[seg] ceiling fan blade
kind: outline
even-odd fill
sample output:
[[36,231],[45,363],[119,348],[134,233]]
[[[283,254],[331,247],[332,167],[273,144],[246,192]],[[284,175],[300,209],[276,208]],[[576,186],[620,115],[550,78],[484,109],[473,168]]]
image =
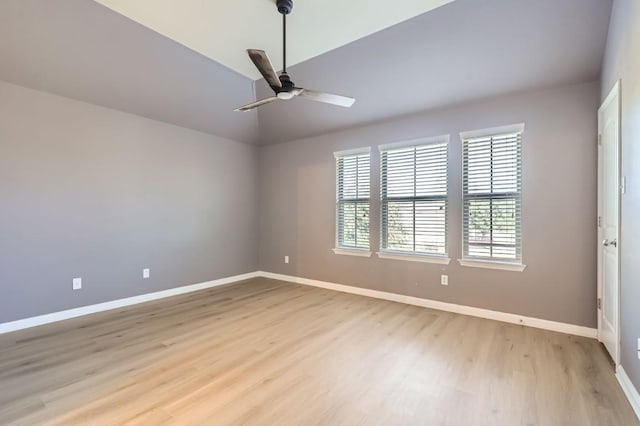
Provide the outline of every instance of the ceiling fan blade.
[[265,51],[261,50],[253,49],[248,49],[247,51],[250,58],[256,67],[267,82],[272,88],[281,88],[282,85],[274,69],[272,64]]
[[246,112],[256,108],[262,105],[264,105],[275,101],[279,99],[276,97],[270,97],[272,98],[267,98],[235,109],[234,111],[239,112]]
[[326,103],[349,108],[357,101],[353,98],[334,94],[332,94],[321,92],[305,89],[303,89],[299,96],[315,101],[320,102]]

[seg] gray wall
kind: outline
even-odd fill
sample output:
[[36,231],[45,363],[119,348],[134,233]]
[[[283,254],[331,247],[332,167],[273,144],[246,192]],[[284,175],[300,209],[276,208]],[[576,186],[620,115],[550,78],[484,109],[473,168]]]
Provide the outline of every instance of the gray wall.
[[[229,140],[120,112],[0,82],[0,323],[8,321],[253,271],[257,270],[257,243],[256,188],[257,148]],[[71,283],[73,277],[83,277],[83,290],[71,291]],[[142,280],[142,267],[151,268],[151,280]]]
[[637,356],[637,340],[640,336],[640,223],[638,219],[640,215],[640,82],[640,4],[637,0],[615,0],[612,12],[609,36],[603,69],[602,88],[602,100],[607,95],[617,80],[621,78],[622,98],[622,152],[622,172],[627,178],[627,192],[622,198],[621,247],[621,329],[622,365],[636,387],[640,390],[640,361]]
[[[597,127],[596,114],[599,98],[599,82],[583,84],[510,96],[452,109],[426,113],[327,135],[260,148],[259,194],[260,198],[260,266],[262,270],[380,290],[592,327],[596,325],[596,223]],[[379,181],[377,145],[443,134],[452,135],[449,154],[450,232],[449,253],[453,260],[449,266],[373,258],[363,258],[333,254],[335,217],[335,151],[367,146],[372,146],[372,251],[379,247]],[[526,122],[523,144],[523,217],[524,261],[528,266],[523,273],[460,267],[457,261],[461,254],[461,147],[458,132]],[[449,274],[449,287],[439,286],[441,272]],[[291,264],[284,264],[284,255],[291,255]]]

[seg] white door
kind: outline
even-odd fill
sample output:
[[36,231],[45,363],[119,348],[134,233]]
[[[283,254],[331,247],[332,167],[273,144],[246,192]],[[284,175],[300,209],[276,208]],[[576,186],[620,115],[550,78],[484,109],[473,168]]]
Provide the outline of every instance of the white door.
[[599,339],[609,352],[616,366],[619,364],[619,242],[620,170],[620,157],[619,153],[620,131],[619,82],[609,95],[599,110],[598,124],[599,132],[598,158],[599,168],[598,208],[599,212],[598,223],[599,248],[598,253],[598,331]]

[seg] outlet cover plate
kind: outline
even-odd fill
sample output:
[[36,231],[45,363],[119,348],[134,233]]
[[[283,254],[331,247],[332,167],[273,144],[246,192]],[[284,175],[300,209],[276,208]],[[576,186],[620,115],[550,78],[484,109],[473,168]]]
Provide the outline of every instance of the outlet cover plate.
[[74,278],[72,282],[72,289],[75,290],[80,290],[82,287],[82,278]]

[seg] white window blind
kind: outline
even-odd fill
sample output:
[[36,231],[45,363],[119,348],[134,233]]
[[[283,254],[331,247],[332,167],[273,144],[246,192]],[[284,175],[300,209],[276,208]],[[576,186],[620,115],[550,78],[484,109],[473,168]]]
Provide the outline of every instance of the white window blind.
[[345,155],[336,154],[337,207],[337,246],[341,248],[362,249],[369,249],[370,219],[370,155],[368,151]]
[[521,131],[494,136],[478,137],[463,139],[463,258],[501,261],[521,263]]
[[437,255],[447,255],[447,163],[448,143],[445,141],[416,146],[386,149],[381,149],[381,199],[382,207],[381,222],[382,251]]

